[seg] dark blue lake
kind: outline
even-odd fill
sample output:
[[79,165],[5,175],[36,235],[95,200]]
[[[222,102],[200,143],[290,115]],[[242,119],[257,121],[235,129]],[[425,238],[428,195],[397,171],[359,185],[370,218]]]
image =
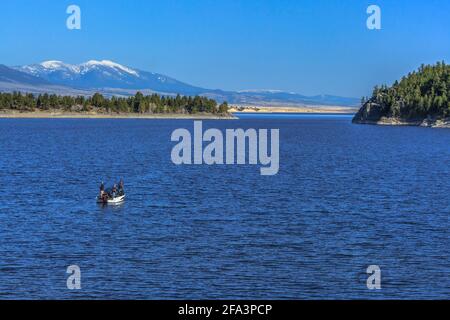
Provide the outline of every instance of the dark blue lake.
[[[178,128],[193,129],[193,120],[34,120],[4,119],[0,121],[0,298],[63,298],[186,299],[240,298],[255,299],[418,298],[450,298],[450,183],[450,130],[438,129],[352,125],[350,116],[245,117],[239,120],[203,121],[204,128],[280,128],[280,173],[275,176],[260,176],[259,166],[177,166],[171,163],[171,132]],[[96,204],[95,200],[101,180],[110,183],[124,177],[128,199],[122,206],[103,207]],[[382,290],[368,291],[366,269],[370,264],[381,267]],[[68,291],[66,267],[77,264],[81,269],[82,290]]]

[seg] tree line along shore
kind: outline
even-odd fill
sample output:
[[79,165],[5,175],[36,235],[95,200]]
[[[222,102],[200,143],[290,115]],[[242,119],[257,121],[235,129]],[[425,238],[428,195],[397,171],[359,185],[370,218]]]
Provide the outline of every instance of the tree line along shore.
[[14,92],[12,93],[0,93],[0,110],[3,112],[18,112],[22,113],[45,112],[79,113],[118,114],[150,114],[161,115],[168,114],[189,116],[190,115],[203,114],[215,116],[228,116],[228,104],[225,102],[219,105],[215,100],[199,96],[194,97],[177,95],[176,97],[172,97],[155,94],[145,96],[141,92],[137,92],[134,96],[128,97],[114,97],[109,98],[105,97],[98,92],[89,97],[81,96],[65,96],[53,94],[43,94],[35,95],[28,93]]

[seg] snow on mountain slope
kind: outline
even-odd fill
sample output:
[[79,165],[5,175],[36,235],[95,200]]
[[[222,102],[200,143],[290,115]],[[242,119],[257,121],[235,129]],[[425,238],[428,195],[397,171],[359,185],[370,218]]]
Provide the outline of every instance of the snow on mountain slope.
[[36,75],[53,73],[56,72],[67,72],[71,73],[75,75],[85,74],[93,70],[104,69],[112,69],[118,72],[124,72],[138,77],[140,75],[134,70],[119,64],[108,60],[99,61],[95,60],[91,60],[87,62],[77,65],[67,64],[61,61],[53,60],[49,61],[45,61],[39,64],[29,65],[19,67],[15,67],[22,71]]
[[145,89],[171,93],[176,92],[182,94],[197,94],[203,91],[203,89],[194,87],[163,75],[154,73],[137,70],[108,60],[96,61],[98,60],[92,60],[76,65],[67,64],[61,61],[52,61],[43,62],[39,64],[28,65],[16,67],[15,69],[46,80],[54,84],[82,88],[87,88],[91,89],[98,88],[115,88],[143,90]]
[[101,68],[104,67],[122,71],[128,73],[137,77],[139,77],[139,73],[136,71],[132,69],[119,64],[108,60],[97,61],[95,60],[91,60],[85,63],[84,63],[79,66],[81,73],[85,73],[97,67]]
[[64,64],[63,62],[59,61],[45,61],[40,64],[30,65],[20,67],[16,67],[16,69],[36,76],[40,76],[44,74],[49,74],[55,72],[65,72],[69,74],[74,73],[74,74],[79,72],[79,68],[77,66],[73,66],[68,64]]
[[[77,91],[99,92],[109,94],[133,94],[133,92],[140,91],[149,93],[153,92],[165,95],[174,95],[178,94],[191,96],[198,95],[206,96],[220,101],[226,101],[230,103],[262,105],[320,105],[353,106],[358,105],[359,99],[325,95],[315,96],[310,97],[295,93],[276,90],[248,90],[237,92],[207,89],[190,85],[164,75],[135,69],[107,60],[91,60],[77,65],[69,64],[55,60],[41,62],[43,63],[15,67],[16,77],[21,73],[25,82],[48,83],[53,86],[52,91],[56,87],[64,87],[66,91],[72,89]],[[0,79],[3,74],[0,69]]]
[[49,82],[31,75],[0,64],[0,82],[9,83],[21,84],[30,85],[48,85]]

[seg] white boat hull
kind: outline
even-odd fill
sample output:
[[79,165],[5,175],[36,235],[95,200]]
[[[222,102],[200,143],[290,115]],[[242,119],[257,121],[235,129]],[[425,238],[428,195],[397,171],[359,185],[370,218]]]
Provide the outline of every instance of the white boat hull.
[[116,197],[112,199],[108,199],[105,203],[101,198],[98,197],[97,199],[97,203],[104,204],[109,204],[113,205],[115,204],[119,204],[125,201],[125,195],[117,197]]

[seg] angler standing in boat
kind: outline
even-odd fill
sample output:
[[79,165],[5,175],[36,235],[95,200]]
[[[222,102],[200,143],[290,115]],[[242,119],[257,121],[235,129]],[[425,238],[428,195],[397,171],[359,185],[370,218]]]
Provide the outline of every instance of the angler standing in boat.
[[102,180],[100,187],[100,197],[103,198],[104,191],[105,189],[104,183]]
[[115,198],[116,198],[117,190],[117,186],[115,183],[112,190],[112,197]]
[[106,193],[105,192],[105,188],[104,183],[102,180],[100,187],[100,195],[99,199],[100,199],[104,202],[106,202],[108,197]]
[[124,182],[122,178],[121,177],[118,188],[119,195],[123,195],[124,193]]

